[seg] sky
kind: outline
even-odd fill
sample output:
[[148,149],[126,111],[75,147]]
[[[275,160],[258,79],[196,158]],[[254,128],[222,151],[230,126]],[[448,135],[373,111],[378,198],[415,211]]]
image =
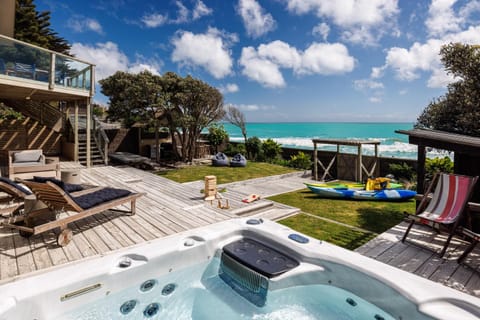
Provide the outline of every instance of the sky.
[[[217,88],[223,93],[225,105],[234,105],[245,115],[247,122],[298,122],[329,121],[352,122],[414,122],[428,104],[446,93],[447,84],[455,80],[444,71],[439,54],[440,47],[451,42],[480,43],[480,0],[467,1],[445,0],[169,0],[146,1],[126,0],[90,0],[76,1],[35,0],[38,11],[49,10],[51,14],[51,28],[72,45],[71,51],[77,58],[96,64],[96,81],[108,77],[118,71],[137,73],[146,69],[159,76],[171,70],[182,76],[191,75]],[[108,105],[108,97],[101,95],[101,87],[97,84],[94,102]]]

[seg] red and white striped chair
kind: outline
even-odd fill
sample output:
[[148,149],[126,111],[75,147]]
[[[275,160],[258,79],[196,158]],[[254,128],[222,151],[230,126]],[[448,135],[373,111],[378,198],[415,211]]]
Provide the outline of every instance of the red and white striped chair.
[[[446,227],[449,233],[447,240],[440,254],[441,258],[445,253],[447,248],[455,232],[467,205],[478,177],[474,177],[452,174],[439,173],[435,175],[433,180],[417,209],[415,215],[409,215],[410,223],[402,239],[402,243],[406,240],[408,233],[415,222],[428,225],[432,227]],[[434,185],[435,188],[430,199],[429,195],[432,191]]]

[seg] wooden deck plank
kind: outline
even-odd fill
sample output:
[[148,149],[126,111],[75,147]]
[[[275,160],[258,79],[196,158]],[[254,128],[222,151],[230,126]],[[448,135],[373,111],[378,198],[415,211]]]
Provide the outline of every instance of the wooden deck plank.
[[[56,236],[54,232],[49,232],[27,239],[21,238],[16,231],[4,228],[0,229],[0,281],[7,281],[18,275],[45,268],[109,252],[118,248],[126,247],[194,228],[237,217],[234,213],[240,210],[256,209],[244,215],[249,216],[277,219],[294,211],[291,207],[277,204],[258,211],[255,206],[269,201],[264,199],[248,204],[240,201],[250,193],[258,193],[265,197],[276,194],[305,188],[303,182],[310,181],[297,173],[289,175],[255,179],[251,181],[239,182],[224,185],[228,192],[221,194],[223,203],[228,199],[231,208],[223,209],[204,201],[200,190],[205,186],[203,181],[180,184],[148,172],[133,168],[104,166],[80,170],[82,183],[128,189],[137,192],[147,192],[137,202],[137,215],[129,216],[111,211],[105,211],[69,225],[74,233],[73,241],[67,246],[62,248],[56,247]],[[400,240],[408,224],[401,223],[356,250],[359,253],[421,276],[437,281],[480,297],[480,247],[476,248],[465,260],[471,267],[456,264],[455,260],[465,247],[467,243],[455,238],[444,259],[431,252],[411,243],[401,244]],[[419,245],[427,245],[430,249],[439,251],[444,241],[444,235],[435,235],[425,228],[414,226],[409,237]],[[75,164],[67,164],[64,168],[77,168]]]
[[17,264],[18,274],[25,274],[36,270],[35,265],[34,259],[31,250],[30,243],[28,239],[23,237],[16,233],[13,238],[14,242],[15,250],[15,254],[17,258]]
[[10,229],[3,229],[1,234],[0,257],[0,279],[6,279],[11,278],[17,275],[18,273],[17,261],[15,251],[14,241],[13,239],[14,235],[14,231]]

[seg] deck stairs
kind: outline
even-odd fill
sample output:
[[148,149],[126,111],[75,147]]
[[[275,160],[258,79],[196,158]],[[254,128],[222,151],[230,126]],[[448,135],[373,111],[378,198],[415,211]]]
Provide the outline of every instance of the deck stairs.
[[[86,122],[86,115],[79,115],[78,118],[79,147],[78,153],[79,161],[82,165],[86,165],[87,155],[87,145]],[[93,135],[91,135],[90,140],[90,157],[92,166],[105,165],[105,163],[100,150],[98,147]],[[69,118],[71,124],[73,124],[75,119],[74,115],[70,115]]]

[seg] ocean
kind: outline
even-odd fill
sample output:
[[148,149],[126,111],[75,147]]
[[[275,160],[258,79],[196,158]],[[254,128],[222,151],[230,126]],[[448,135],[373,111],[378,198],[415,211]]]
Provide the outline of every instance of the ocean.
[[[413,128],[413,123],[361,123],[339,122],[309,122],[307,123],[247,123],[247,138],[255,136],[263,140],[270,138],[285,147],[313,150],[313,144],[312,139],[343,139],[376,140],[380,141],[379,150],[379,155],[383,157],[389,157],[413,159],[417,159],[417,146],[409,144],[407,135],[395,133],[396,130],[409,130]],[[239,128],[229,123],[223,124],[229,135],[230,141],[235,141],[243,142],[244,140]],[[426,157],[433,158],[438,156],[442,157],[449,154],[439,150],[429,150]],[[374,155],[374,145],[365,145],[362,149],[364,155]],[[340,152],[349,153],[356,153],[356,147],[342,146]],[[318,145],[318,150],[328,150],[332,151],[336,150],[336,145]]]

